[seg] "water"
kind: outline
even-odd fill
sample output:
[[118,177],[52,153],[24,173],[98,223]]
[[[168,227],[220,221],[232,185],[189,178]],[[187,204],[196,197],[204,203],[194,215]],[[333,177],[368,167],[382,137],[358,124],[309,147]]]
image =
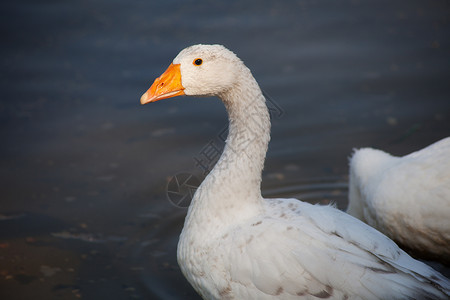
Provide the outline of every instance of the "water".
[[[450,135],[450,43],[449,6],[445,1],[300,1],[287,3],[267,1],[229,1],[221,3],[205,1],[97,1],[15,1],[1,6],[2,43],[1,52],[0,165],[1,187],[0,210],[0,291],[3,299],[140,299],[199,299],[182,276],[176,262],[176,245],[188,202],[167,191],[171,177],[185,173],[193,176],[180,194],[191,191],[188,185],[202,179],[204,171],[196,161],[211,142],[220,149],[227,123],[225,111],[219,100],[212,98],[176,98],[141,107],[138,99],[183,47],[198,43],[221,43],[236,52],[246,63],[277,109],[273,119],[272,136],[264,172],[263,194],[272,197],[298,197],[313,203],[335,202],[343,210],[346,206],[347,163],[353,148],[369,145],[401,156]],[[442,271],[448,273],[448,269],[435,264]]]

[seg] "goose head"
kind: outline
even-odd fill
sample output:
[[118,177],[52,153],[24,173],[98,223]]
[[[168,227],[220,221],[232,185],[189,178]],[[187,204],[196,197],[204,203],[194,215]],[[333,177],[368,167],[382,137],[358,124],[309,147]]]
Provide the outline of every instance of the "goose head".
[[141,104],[145,104],[172,97],[181,95],[196,96],[217,96],[233,88],[240,80],[239,75],[245,67],[241,60],[232,52],[223,46],[219,45],[195,45],[184,49],[179,53],[165,72],[155,80],[151,87],[141,96]]

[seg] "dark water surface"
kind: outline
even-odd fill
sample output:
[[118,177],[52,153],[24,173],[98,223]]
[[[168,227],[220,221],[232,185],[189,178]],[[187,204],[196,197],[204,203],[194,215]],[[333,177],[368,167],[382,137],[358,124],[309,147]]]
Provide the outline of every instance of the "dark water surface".
[[[272,138],[264,172],[263,193],[268,196],[294,196],[314,203],[335,201],[340,209],[346,208],[348,159],[354,147],[371,146],[402,156],[450,135],[450,9],[447,1],[223,1],[13,1],[1,4],[2,45],[1,49],[0,156],[1,195],[0,200],[0,299],[199,299],[184,278],[176,263],[176,246],[186,211],[190,186],[195,186],[212,163],[206,160],[205,151],[222,147],[227,121],[224,107],[217,98],[176,98],[141,107],[138,99],[183,47],[198,43],[221,43],[236,52],[248,65],[271,101],[273,112]],[[170,179],[176,174],[181,183],[186,183],[177,191]],[[447,274],[449,269],[434,265]]]

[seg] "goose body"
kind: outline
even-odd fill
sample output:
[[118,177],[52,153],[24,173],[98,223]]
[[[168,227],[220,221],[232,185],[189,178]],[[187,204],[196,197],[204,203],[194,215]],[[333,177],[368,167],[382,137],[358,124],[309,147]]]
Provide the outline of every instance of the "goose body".
[[181,51],[165,73],[157,78],[149,90],[140,98],[143,104],[178,95],[218,96],[226,106],[229,118],[229,133],[224,151],[216,165],[197,190],[190,205],[178,245],[178,262],[185,277],[204,299],[449,299],[450,283],[445,277],[428,266],[413,259],[383,234],[355,218],[330,206],[313,205],[293,199],[264,199],[260,192],[261,174],[270,137],[270,119],[264,96],[250,71],[236,55],[221,45],[195,45]]
[[421,150],[402,157],[395,157],[383,151],[370,148],[365,148],[355,151],[350,161],[350,173],[349,206],[347,212],[374,227],[410,250],[425,257],[450,262],[450,138],[445,138]]

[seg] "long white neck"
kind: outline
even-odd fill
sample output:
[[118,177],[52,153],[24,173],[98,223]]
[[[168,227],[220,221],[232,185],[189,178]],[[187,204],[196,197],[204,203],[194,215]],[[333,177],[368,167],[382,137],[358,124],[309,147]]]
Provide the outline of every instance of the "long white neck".
[[224,151],[219,160],[211,172],[205,179],[195,194],[189,210],[186,221],[187,225],[190,219],[195,219],[196,223],[208,220],[218,225],[230,224],[239,219],[244,219],[261,212],[262,206],[262,200],[260,187],[262,171],[270,137],[270,121],[269,114],[264,97],[256,81],[253,77],[249,69],[243,66],[239,82],[236,86],[219,95],[226,106],[229,118],[229,132]]

